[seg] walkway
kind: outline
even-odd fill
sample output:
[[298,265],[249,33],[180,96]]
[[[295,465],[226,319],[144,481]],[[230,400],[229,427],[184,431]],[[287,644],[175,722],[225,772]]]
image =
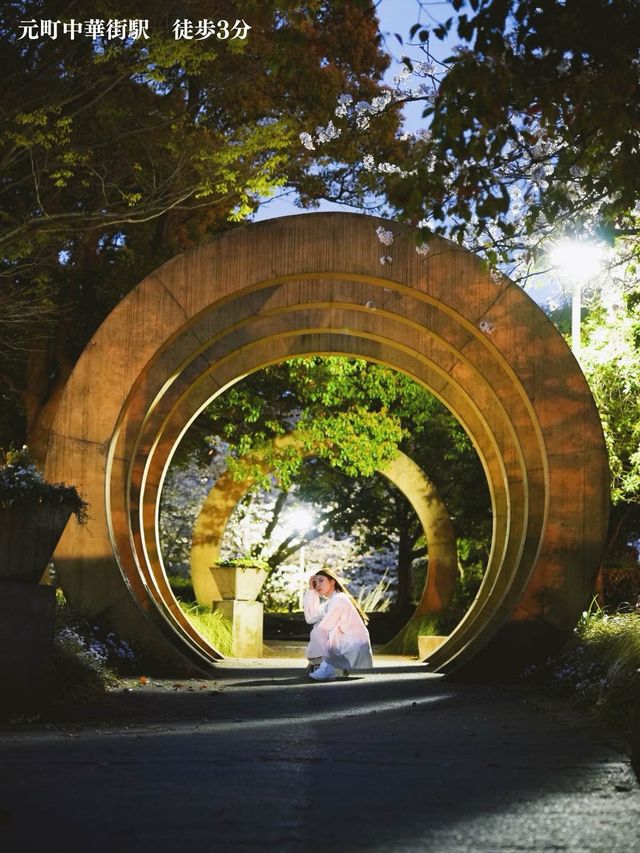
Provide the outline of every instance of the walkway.
[[297,851],[429,851],[433,853],[479,853],[483,851],[640,851],[640,790],[627,759],[611,735],[587,717],[513,688],[457,684],[423,672],[419,664],[384,658],[374,673],[328,684],[309,683],[300,674],[300,661],[279,659],[250,670],[227,662],[215,681],[130,683],[82,722],[0,729],[0,849],[9,853],[38,851],[75,853],[252,850]]

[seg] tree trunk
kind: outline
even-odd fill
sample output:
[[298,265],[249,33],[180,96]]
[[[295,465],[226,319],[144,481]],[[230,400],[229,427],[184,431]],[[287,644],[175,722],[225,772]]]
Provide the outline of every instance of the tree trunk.
[[396,615],[409,617],[414,609],[411,602],[412,570],[413,550],[416,539],[415,531],[412,531],[413,509],[407,500],[403,498],[396,498],[396,515],[398,522],[399,537],[397,569],[398,584],[396,600],[391,611]]

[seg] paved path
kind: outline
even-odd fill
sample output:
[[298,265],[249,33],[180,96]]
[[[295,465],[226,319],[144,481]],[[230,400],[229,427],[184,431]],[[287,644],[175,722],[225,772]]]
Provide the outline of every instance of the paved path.
[[155,682],[118,691],[82,722],[0,728],[0,850],[4,853],[70,853],[198,851],[429,851],[447,853],[489,851],[640,851],[640,789],[626,757],[610,734],[585,716],[511,688],[457,684],[423,672],[421,666],[388,659],[371,674],[328,684],[310,683],[300,676],[299,661],[263,661],[259,669],[236,668],[228,662],[215,681]]

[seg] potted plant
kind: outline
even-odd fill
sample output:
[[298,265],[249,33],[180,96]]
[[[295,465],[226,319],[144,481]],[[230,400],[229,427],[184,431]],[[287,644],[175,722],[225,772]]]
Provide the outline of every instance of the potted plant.
[[218,587],[222,600],[232,600],[251,601],[255,600],[270,571],[270,566],[266,561],[253,557],[247,557],[220,561],[211,567],[214,579]]
[[45,480],[25,445],[19,450],[0,451],[0,568],[0,581],[38,583],[72,513],[83,523],[87,520],[87,505],[74,487],[63,483],[50,483]]

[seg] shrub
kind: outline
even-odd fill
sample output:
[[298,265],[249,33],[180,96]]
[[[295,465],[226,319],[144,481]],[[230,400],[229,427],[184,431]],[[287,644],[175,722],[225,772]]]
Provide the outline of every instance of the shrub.
[[630,728],[636,672],[640,667],[640,612],[638,608],[609,613],[595,604],[581,618],[572,637],[558,656],[527,675],[536,679],[538,683],[561,695],[570,697],[577,706],[586,709],[593,709],[615,726],[626,731]]
[[37,467],[26,446],[18,450],[0,451],[0,506],[4,508],[29,505],[36,503],[70,506],[79,522],[84,524],[87,520],[87,504],[74,487],[63,483],[48,483]]
[[137,655],[127,642],[93,624],[85,615],[69,606],[61,590],[57,590],[53,656],[54,682],[52,698],[54,702],[83,702],[99,698],[108,688],[117,684],[119,675],[132,673],[137,663]]

